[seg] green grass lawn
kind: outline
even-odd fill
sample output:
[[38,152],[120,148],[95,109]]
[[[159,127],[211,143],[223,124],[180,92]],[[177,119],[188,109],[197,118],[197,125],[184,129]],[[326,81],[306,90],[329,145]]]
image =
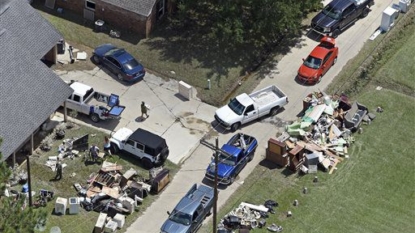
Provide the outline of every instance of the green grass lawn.
[[[219,212],[219,219],[243,202],[263,204],[265,200],[272,199],[280,203],[275,214],[270,214],[266,224],[275,223],[284,227],[284,232],[316,232],[320,233],[347,232],[371,233],[376,232],[415,232],[415,226],[415,188],[413,181],[415,176],[414,157],[412,148],[415,143],[415,102],[413,94],[415,90],[415,79],[413,67],[414,61],[415,37],[413,33],[415,26],[413,22],[408,24],[406,34],[394,29],[391,33],[394,45],[387,44],[381,49],[389,55],[375,61],[369,82],[360,88],[354,89],[353,85],[362,81],[349,73],[354,71],[353,67],[358,67],[379,43],[367,43],[358,56],[348,63],[348,68],[344,70],[331,85],[329,91],[346,90],[355,95],[349,97],[366,105],[371,113],[376,113],[376,119],[369,125],[363,125],[363,134],[354,134],[355,142],[349,149],[349,158],[338,164],[338,169],[331,175],[322,171],[318,171],[319,183],[312,182],[314,175],[299,176],[281,168],[270,169],[260,163]],[[200,232],[212,232],[211,221],[204,225]],[[254,232],[270,232],[265,228],[252,230]],[[382,106],[384,113],[375,112],[377,106]],[[295,199],[299,201],[299,207],[292,206]],[[308,187],[308,194],[302,193],[303,187]],[[286,217],[287,211],[292,211],[293,217]],[[401,36],[397,40],[392,33],[397,33]],[[377,85],[384,88],[376,91]],[[390,35],[381,35],[380,39]]]
[[[88,212],[81,208],[80,213],[76,215],[66,215],[60,216],[53,214],[54,204],[57,197],[62,197],[67,198],[72,197],[76,197],[77,193],[73,186],[74,183],[79,183],[86,188],[86,181],[91,174],[99,172],[102,162],[94,163],[90,163],[86,162],[84,157],[85,153],[81,152],[79,157],[76,157],[72,160],[66,157],[62,162],[68,165],[63,168],[63,179],[59,181],[52,181],[55,176],[55,172],[44,164],[50,156],[57,156],[58,147],[62,142],[62,140],[55,140],[52,150],[48,152],[43,152],[37,156],[32,156],[30,161],[32,177],[32,190],[37,191],[44,189],[55,192],[55,197],[53,201],[49,202],[46,208],[49,215],[47,222],[47,233],[52,226],[58,226],[62,232],[69,233],[90,233],[93,229],[99,213],[92,211]],[[137,160],[126,154],[122,154],[107,157],[107,161],[119,164],[123,166],[122,173],[131,168],[135,169],[141,177],[148,179],[149,175],[148,170],[143,169]],[[65,138],[79,137],[89,133],[89,145],[96,144],[103,151],[103,139],[106,134],[87,127],[83,126],[68,130],[67,129]],[[158,197],[157,195],[148,195],[144,200],[141,206],[139,212],[135,212],[131,215],[126,217],[126,226],[117,232],[122,232]],[[171,178],[178,171],[179,167],[167,161],[165,167],[169,169]]]

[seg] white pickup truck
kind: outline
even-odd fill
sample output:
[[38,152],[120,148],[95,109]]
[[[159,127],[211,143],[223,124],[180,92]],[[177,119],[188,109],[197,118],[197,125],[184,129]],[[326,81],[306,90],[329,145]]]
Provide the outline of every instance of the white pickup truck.
[[90,117],[93,122],[97,122],[101,120],[112,119],[119,119],[121,115],[125,108],[125,106],[119,106],[119,96],[114,94],[108,95],[103,93],[97,92],[91,87],[85,84],[78,82],[71,81],[66,83],[74,90],[72,94],[66,101],[66,108],[91,116]]
[[278,113],[279,109],[284,106],[288,103],[288,97],[279,89],[276,86],[272,85],[257,91],[250,94],[243,93],[230,100],[230,101],[227,105],[220,108],[215,112],[215,116],[216,121],[225,127],[229,128],[233,131],[236,131],[241,125],[259,118],[265,115],[270,115],[272,116]]

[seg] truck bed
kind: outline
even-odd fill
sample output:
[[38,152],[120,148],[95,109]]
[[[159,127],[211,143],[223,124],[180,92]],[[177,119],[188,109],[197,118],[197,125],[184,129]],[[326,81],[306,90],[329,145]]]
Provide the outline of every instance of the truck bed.
[[285,95],[285,94],[280,91],[276,86],[270,86],[266,88],[265,88],[251,94],[250,95],[250,96],[252,99],[260,108],[265,106],[271,103],[273,103],[286,96]]

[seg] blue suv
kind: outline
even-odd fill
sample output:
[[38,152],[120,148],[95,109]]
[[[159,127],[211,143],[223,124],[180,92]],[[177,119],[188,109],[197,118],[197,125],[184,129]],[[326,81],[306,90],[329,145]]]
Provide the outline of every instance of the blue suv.
[[106,44],[98,46],[93,53],[92,60],[97,64],[101,64],[115,74],[120,81],[133,82],[137,81],[142,80],[146,73],[144,67],[130,54],[126,50],[122,48],[118,48],[111,44]]

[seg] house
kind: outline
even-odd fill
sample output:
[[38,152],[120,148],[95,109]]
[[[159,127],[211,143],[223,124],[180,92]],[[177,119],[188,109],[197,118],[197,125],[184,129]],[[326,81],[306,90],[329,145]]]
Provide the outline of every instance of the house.
[[25,0],[1,0],[0,5],[0,99],[0,135],[2,142],[0,149],[4,160],[13,155],[26,143],[30,141],[33,152],[33,137],[40,127],[72,93],[72,89],[55,74],[42,60],[55,63],[57,55],[57,43],[63,37]]
[[[148,37],[158,20],[162,19],[166,14],[171,0],[56,0],[54,8],[59,8],[66,9],[81,15],[86,19],[93,21],[102,20],[107,24],[111,25],[111,27],[127,30],[138,33],[144,36]],[[54,5],[45,3],[46,5],[50,5],[52,9]],[[44,0],[47,2],[55,0]]]

